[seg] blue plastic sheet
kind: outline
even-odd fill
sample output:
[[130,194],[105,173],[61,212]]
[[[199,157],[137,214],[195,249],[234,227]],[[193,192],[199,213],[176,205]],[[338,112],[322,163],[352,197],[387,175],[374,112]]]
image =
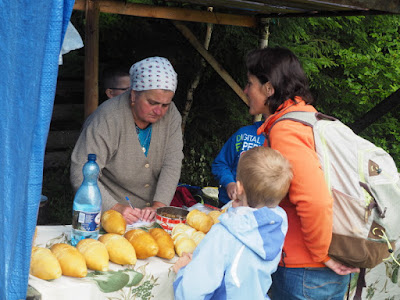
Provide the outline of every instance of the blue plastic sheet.
[[74,0],[20,0],[16,1],[0,0],[0,81],[1,108],[0,113],[0,205],[1,216],[0,233],[0,299],[25,299],[28,281],[31,249],[42,188],[44,152],[49,129],[54,100],[58,69],[58,59],[63,39],[71,14]]

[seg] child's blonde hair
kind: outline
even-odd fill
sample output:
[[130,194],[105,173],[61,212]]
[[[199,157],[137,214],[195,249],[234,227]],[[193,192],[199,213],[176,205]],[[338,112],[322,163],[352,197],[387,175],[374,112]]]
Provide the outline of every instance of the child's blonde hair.
[[244,152],[242,154],[239,160],[237,171],[237,181],[241,182],[245,191],[248,204],[251,207],[258,207],[262,206],[273,207],[277,206],[287,193],[293,176],[291,166],[288,160],[276,150],[266,147],[255,147]]

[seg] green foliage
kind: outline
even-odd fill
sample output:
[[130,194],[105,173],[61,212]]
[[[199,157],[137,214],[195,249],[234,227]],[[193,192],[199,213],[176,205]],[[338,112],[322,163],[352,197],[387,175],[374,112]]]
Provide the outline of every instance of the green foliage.
[[[400,16],[370,16],[366,17],[286,18],[271,21],[269,45],[288,47],[299,57],[310,80],[310,86],[316,101],[316,106],[320,111],[340,118],[344,123],[351,124],[400,87],[400,76],[398,60],[400,53],[399,31],[400,25]],[[246,107],[209,66],[196,92],[194,103],[186,130],[185,155],[184,170],[183,175],[186,182],[198,185],[206,181],[205,177],[185,176],[193,170],[198,170],[199,157],[211,155],[208,161],[212,161],[225,141],[241,126],[249,124],[251,120]],[[225,26],[215,26],[209,51],[232,76],[243,86],[246,80],[244,58],[247,52],[257,46],[257,36],[255,30]],[[400,165],[399,140],[400,142],[398,115],[384,116],[377,122],[362,132],[362,136],[382,147],[393,156],[398,165]],[[189,137],[193,131],[197,134],[194,140]],[[195,148],[198,156],[191,153]],[[208,153],[201,149],[209,149]]]
[[[400,17],[396,15],[390,16],[383,16],[316,18],[282,19],[271,28],[270,45],[277,45],[287,47],[298,55],[310,80],[310,86],[316,100],[316,107],[320,111],[340,118],[343,122],[350,125],[361,117],[381,101],[400,88],[400,73],[398,61],[400,54]],[[398,165],[400,165],[400,153],[398,147],[400,136],[398,131],[399,121],[398,114],[382,117],[374,124],[362,132],[362,136],[382,147],[393,156]]]
[[190,184],[200,186],[213,186],[217,184],[216,182],[212,180],[211,169],[211,165],[213,160],[211,155],[212,151],[212,147],[209,143],[198,149],[191,148],[186,153],[183,163],[181,178],[181,182],[186,184]]

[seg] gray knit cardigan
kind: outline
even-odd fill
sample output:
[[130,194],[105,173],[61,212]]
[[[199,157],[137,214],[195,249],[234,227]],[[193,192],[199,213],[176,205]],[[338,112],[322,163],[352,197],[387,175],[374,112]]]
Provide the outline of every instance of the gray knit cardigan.
[[97,156],[97,162],[100,168],[100,174],[98,182],[102,197],[102,211],[106,211],[117,203],[128,204],[124,197],[128,197],[134,207],[141,208],[152,205],[154,200],[169,205],[174,195],[180,177],[183,155],[183,145],[181,127],[181,116],[174,103],[170,105],[164,117],[152,125],[152,132],[150,145],[147,158],[141,148],[135,128],[135,122],[131,111],[129,95],[128,91],[101,104],[90,116],[86,121],[71,156],[71,184],[76,192],[83,180],[82,167],[86,163],[88,154],[94,152]]

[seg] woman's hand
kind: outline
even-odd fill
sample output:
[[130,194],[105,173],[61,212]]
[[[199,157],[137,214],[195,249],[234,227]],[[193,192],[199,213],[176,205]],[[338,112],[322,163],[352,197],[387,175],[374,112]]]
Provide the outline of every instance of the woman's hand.
[[156,212],[154,208],[152,207],[147,207],[143,209],[142,210],[142,215],[141,219],[144,221],[149,222],[153,222],[155,219]]
[[166,205],[160,202],[156,201],[154,201],[152,206],[151,207],[147,207],[143,209],[142,210],[142,220],[147,222],[151,222],[155,221],[156,211],[157,208],[161,207],[165,207]]
[[121,213],[127,223],[128,224],[132,224],[136,222],[141,219],[142,219],[142,210],[141,210],[137,208],[132,209],[130,206],[124,205],[117,203],[111,209],[115,210]]
[[333,271],[339,275],[347,275],[351,273],[358,273],[360,272],[360,268],[348,267],[332,259],[329,260],[324,263],[329,268],[333,270]]
[[227,194],[230,199],[232,200],[236,200],[237,198],[237,186],[235,182],[230,182],[232,183],[229,183],[226,187]]

